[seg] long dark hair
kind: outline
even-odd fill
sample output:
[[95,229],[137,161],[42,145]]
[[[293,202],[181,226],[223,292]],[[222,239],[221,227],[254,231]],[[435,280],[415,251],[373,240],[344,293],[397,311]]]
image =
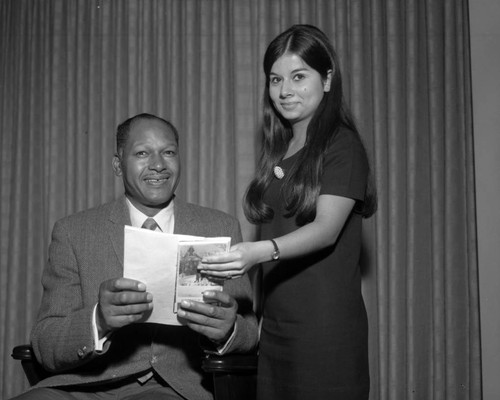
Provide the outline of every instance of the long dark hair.
[[[359,137],[358,131],[343,97],[342,82],[338,59],[331,43],[322,31],[312,25],[294,25],[275,38],[269,45],[266,51],[263,64],[266,80],[263,103],[262,142],[263,147],[256,176],[249,186],[244,198],[244,209],[247,219],[254,223],[266,222],[273,218],[274,212],[263,200],[263,195],[273,178],[273,168],[281,161],[287,150],[289,142],[293,136],[291,125],[274,107],[269,95],[270,71],[275,61],[286,53],[297,55],[306,63],[320,74],[321,78],[326,82],[328,71],[332,72],[330,88],[324,95],[307,128],[305,145],[293,167],[286,174],[283,185],[284,197],[287,201],[286,206],[287,216],[295,216],[296,222],[299,226],[312,221],[316,214],[316,204],[320,189],[320,178],[322,174],[324,157],[340,127],[345,127]],[[354,211],[368,218],[376,211],[376,195],[371,173],[369,173],[367,189],[364,201],[356,205]]]

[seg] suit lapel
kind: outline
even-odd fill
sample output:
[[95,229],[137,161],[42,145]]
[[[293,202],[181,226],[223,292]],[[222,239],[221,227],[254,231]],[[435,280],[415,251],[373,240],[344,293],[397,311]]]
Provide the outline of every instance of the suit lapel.
[[123,273],[124,253],[124,225],[131,225],[130,216],[128,208],[124,196],[123,196],[114,203],[109,214],[108,223],[107,225],[108,235],[112,244],[117,257],[120,262],[122,269],[119,273]]
[[193,214],[194,210],[188,207],[186,203],[176,198],[174,204],[174,220],[175,218],[174,234],[193,234],[193,224],[197,224],[196,218]]

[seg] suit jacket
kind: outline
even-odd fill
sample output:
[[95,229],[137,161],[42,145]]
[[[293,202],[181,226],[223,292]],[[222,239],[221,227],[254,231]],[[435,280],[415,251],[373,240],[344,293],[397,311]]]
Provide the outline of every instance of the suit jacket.
[[[92,328],[92,315],[101,282],[123,275],[124,225],[130,225],[130,215],[124,197],[118,200],[59,220],[54,226],[49,252],[49,258],[42,279],[44,290],[38,318],[32,332],[31,340],[37,358],[48,370],[57,373],[41,382],[36,387],[75,385],[111,382],[127,376],[143,373],[151,367],[174,389],[189,400],[212,399],[210,381],[200,368],[203,350],[200,344],[201,336],[184,326],[171,326],[156,324],[132,324],[115,331],[105,345],[102,353],[95,351]],[[204,236],[231,236],[233,244],[241,241],[240,225],[236,219],[222,212],[183,202],[176,198],[174,208],[175,224],[174,233]],[[228,348],[228,352],[244,352],[252,350],[256,346],[257,336],[257,322],[252,310],[252,296],[249,282],[246,276],[241,279],[226,281],[224,290],[232,295],[238,302],[237,328],[235,338]]]

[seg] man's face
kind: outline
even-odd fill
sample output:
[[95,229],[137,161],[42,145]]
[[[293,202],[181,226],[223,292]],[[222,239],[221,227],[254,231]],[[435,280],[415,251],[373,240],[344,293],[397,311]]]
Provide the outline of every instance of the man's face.
[[132,126],[126,143],[120,154],[113,159],[113,168],[116,175],[122,177],[125,189],[125,193],[134,206],[148,216],[153,216],[161,209],[165,207],[172,198],[180,178],[180,163],[177,143],[174,134],[168,126],[161,121],[144,119],[135,122]]

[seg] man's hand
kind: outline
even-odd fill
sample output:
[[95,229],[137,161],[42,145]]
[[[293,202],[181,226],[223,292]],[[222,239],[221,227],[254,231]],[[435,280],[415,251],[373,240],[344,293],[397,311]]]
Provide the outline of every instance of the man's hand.
[[113,331],[127,325],[138,321],[150,313],[153,308],[152,295],[146,291],[146,284],[135,280],[124,278],[117,278],[105,281],[101,283],[99,291],[99,298],[96,315],[96,320],[99,336],[101,338]]
[[233,331],[236,319],[237,307],[237,302],[228,294],[222,291],[205,291],[204,298],[207,303],[182,300],[181,307],[178,312],[178,316],[184,320],[190,328],[213,341],[223,343],[229,338]]

